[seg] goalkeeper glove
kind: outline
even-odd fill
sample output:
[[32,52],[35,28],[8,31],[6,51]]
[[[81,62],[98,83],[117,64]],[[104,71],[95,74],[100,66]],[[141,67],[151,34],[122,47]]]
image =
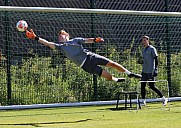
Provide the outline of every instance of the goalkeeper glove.
[[97,43],[100,42],[104,42],[104,39],[100,37],[96,37],[98,38],[94,38],[93,41]]
[[39,40],[39,37],[37,36],[36,35],[32,29],[29,30],[31,31],[26,30],[26,37],[30,39],[34,39]]

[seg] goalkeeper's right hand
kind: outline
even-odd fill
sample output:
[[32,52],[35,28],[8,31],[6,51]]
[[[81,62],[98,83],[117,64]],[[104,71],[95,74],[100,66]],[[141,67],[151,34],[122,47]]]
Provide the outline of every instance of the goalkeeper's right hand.
[[33,30],[34,29],[30,29],[30,31],[26,30],[26,37],[30,39],[35,39],[37,37]]

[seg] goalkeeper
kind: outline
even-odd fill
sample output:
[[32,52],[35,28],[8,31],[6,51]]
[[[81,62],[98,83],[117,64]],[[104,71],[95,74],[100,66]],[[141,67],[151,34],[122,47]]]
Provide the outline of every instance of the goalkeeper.
[[[143,51],[142,52],[143,59],[142,76],[141,81],[144,81],[146,82],[141,82],[141,93],[144,105],[146,105],[146,98],[145,100],[146,90],[145,91],[146,84],[147,83],[146,81],[150,81],[155,81],[155,78],[158,74],[158,56],[156,48],[150,44],[150,40],[148,36],[143,36],[141,40],[144,47]],[[163,99],[163,105],[165,106],[167,104],[167,100],[163,95],[159,89],[155,86],[155,82],[149,82],[149,87],[159,95],[159,97]]]
[[36,35],[33,31],[31,28],[29,32],[27,29],[26,34],[27,38],[36,40],[42,44],[51,48],[51,49],[55,49],[59,50],[69,59],[78,66],[82,68],[85,71],[92,74],[96,74],[97,75],[105,78],[109,81],[122,82],[126,80],[123,78],[118,78],[114,77],[108,72],[104,70],[100,67],[100,65],[115,69],[119,72],[123,72],[127,74],[130,78],[133,77],[137,78],[141,78],[141,75],[132,73],[125,68],[121,65],[107,58],[94,53],[88,50],[83,48],[82,43],[95,43],[104,42],[104,39],[100,37],[94,38],[76,38],[70,39],[69,32],[68,34],[65,30],[61,30],[58,35],[59,41],[59,43],[50,42],[44,39],[37,36]]

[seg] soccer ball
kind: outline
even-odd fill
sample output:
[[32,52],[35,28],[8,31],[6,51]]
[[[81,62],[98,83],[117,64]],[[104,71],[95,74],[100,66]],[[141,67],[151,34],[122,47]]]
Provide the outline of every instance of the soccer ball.
[[27,30],[28,26],[27,22],[23,20],[21,20],[17,22],[16,27],[18,31],[23,32]]

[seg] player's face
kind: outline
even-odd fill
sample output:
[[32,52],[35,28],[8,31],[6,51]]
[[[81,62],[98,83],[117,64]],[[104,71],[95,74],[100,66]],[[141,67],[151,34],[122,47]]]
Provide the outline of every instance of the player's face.
[[149,40],[145,38],[143,38],[142,41],[143,46],[146,47],[149,45]]
[[59,36],[59,42],[65,42],[69,40],[69,34],[64,31],[62,31]]

